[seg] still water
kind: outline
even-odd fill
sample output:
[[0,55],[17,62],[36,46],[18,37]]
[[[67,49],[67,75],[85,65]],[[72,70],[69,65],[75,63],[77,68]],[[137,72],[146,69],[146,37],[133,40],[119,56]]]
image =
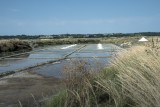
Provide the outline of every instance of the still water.
[[[5,58],[4,59],[0,59],[0,73],[18,70],[26,68],[33,66],[35,66],[38,64],[44,63],[48,61],[55,61],[62,58],[71,53],[73,53],[67,57],[67,59],[59,61],[59,62],[48,64],[34,68],[34,70],[32,71],[45,76],[50,76],[61,77],[61,74],[65,66],[73,60],[84,60],[91,66],[99,65],[104,66],[109,63],[110,57],[114,56],[115,54],[116,53],[122,49],[117,46],[112,44],[75,44],[71,45],[63,45],[47,47],[42,49],[36,50],[34,50],[28,53],[21,55],[14,56]],[[86,45],[85,47],[82,46]],[[82,49],[79,48],[83,47]]]

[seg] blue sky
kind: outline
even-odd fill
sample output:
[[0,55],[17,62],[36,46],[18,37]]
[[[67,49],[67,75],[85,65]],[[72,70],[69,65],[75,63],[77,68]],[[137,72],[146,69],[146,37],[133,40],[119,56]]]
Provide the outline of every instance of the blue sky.
[[29,35],[44,34],[54,34],[75,33],[117,33],[122,32],[120,33],[141,32],[160,32],[160,0],[0,0],[0,35],[10,35],[25,34]]

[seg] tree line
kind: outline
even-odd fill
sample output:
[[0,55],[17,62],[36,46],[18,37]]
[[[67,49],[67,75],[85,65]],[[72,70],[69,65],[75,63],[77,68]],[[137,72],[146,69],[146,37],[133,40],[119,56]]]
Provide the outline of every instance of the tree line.
[[43,39],[50,38],[54,38],[52,39],[57,38],[55,39],[62,38],[95,38],[110,37],[125,37],[132,36],[130,37],[137,36],[160,36],[160,32],[141,32],[137,33],[113,33],[99,34],[101,33],[97,34],[61,34],[45,35],[24,35],[26,34],[18,35],[0,35],[0,39],[12,39],[16,38],[21,39],[41,39],[45,38]]

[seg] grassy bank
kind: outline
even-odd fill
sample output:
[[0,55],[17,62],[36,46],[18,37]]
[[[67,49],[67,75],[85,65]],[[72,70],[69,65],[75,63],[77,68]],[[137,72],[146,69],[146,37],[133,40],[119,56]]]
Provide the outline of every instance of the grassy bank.
[[31,50],[32,49],[28,41],[21,40],[15,39],[12,39],[8,40],[0,40],[0,53],[5,52],[6,52],[21,51],[19,50],[23,51],[22,50],[26,51],[27,50]]
[[33,41],[33,43],[34,45],[39,47],[39,46],[54,45],[71,44],[73,44],[86,43],[84,44],[91,43],[99,43],[100,41],[100,39],[90,38],[64,38],[62,39],[37,39]]
[[129,107],[133,106],[144,107],[155,107],[160,106],[160,69],[160,60],[158,47],[151,48],[144,46],[137,46],[131,48],[124,52],[119,53],[116,58],[112,61],[111,65],[106,68],[100,72],[96,73],[97,72],[88,72],[92,70],[85,69],[85,65],[82,61],[74,68],[67,69],[68,77],[64,82],[66,89],[56,96],[49,101],[47,103],[45,107],[96,107]]

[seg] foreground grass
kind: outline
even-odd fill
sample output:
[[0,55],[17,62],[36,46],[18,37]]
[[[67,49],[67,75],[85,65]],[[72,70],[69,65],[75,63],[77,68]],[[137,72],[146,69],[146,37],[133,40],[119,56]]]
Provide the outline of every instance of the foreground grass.
[[[116,106],[130,106],[151,107],[156,107],[160,105],[160,84],[160,58],[156,52],[155,50],[146,48],[147,47],[135,47],[131,49],[130,48],[129,52],[124,52],[119,55],[113,62],[111,66],[111,72],[113,72],[116,74],[114,78],[108,79],[107,75],[105,74],[98,80],[97,79],[96,83],[103,88],[105,92],[106,92],[110,95],[114,102],[115,107]],[[105,69],[107,70],[103,73],[107,73],[109,69]]]
[[60,94],[51,100],[47,103],[46,107],[102,107],[129,107],[133,106],[137,107],[155,107],[160,106],[160,59],[159,54],[157,49],[143,46],[137,46],[131,48],[127,51],[119,53],[116,58],[112,61],[111,65],[100,72],[96,73],[91,73],[84,68],[86,64],[82,63],[77,64],[78,66],[74,68],[67,69],[68,77],[64,82],[66,87],[64,92]]

